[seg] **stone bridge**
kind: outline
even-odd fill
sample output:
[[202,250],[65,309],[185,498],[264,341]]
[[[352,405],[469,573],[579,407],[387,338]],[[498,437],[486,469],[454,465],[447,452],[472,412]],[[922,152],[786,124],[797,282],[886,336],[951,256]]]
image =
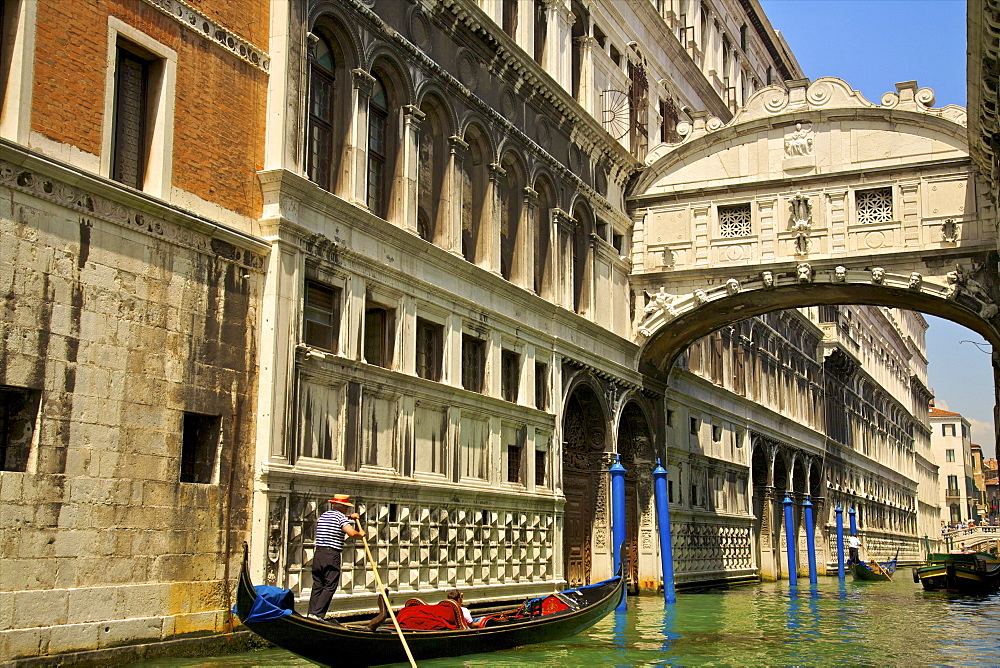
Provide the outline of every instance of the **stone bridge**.
[[989,551],[989,548],[996,548],[1000,543],[1000,526],[977,526],[945,532],[940,536],[944,542],[945,550],[959,549],[963,544],[967,549],[982,551]]
[[903,82],[874,105],[840,79],[823,78],[760,89],[728,124],[700,113],[678,126],[681,143],[656,147],[647,158],[648,168],[632,187],[628,206],[635,222],[632,284],[636,303],[634,323],[643,344],[642,361],[666,371],[689,343],[729,323],[776,309],[829,304],[867,304],[916,310],[950,319],[978,332],[991,343],[1000,346],[1000,282],[997,278],[997,215],[984,182],[980,180],[968,154],[965,110],[954,105],[934,109],[932,90]]

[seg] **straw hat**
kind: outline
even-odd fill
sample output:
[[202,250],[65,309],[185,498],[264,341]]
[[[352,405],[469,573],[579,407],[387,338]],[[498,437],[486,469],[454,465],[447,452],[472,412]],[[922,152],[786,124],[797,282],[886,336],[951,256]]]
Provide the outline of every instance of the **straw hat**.
[[349,507],[353,507],[354,504],[352,503],[349,495],[341,494],[335,494],[333,498],[329,500],[329,503],[338,504]]

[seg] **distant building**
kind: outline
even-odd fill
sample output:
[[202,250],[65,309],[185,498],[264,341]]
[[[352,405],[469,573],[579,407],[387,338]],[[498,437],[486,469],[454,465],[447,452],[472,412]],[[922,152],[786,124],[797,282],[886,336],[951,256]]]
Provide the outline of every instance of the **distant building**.
[[971,439],[971,426],[968,420],[959,413],[932,407],[930,411],[930,421],[932,429],[931,444],[932,450],[939,465],[939,480],[941,519],[951,524],[975,519],[978,513]]

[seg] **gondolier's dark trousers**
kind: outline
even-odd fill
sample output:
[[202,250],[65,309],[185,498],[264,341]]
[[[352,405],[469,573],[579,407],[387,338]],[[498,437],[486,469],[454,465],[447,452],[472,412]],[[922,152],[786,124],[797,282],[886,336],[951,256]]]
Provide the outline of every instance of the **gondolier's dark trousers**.
[[315,550],[312,567],[313,583],[309,602],[308,613],[322,617],[326,614],[331,600],[338,587],[341,574],[341,551],[328,547],[319,546]]

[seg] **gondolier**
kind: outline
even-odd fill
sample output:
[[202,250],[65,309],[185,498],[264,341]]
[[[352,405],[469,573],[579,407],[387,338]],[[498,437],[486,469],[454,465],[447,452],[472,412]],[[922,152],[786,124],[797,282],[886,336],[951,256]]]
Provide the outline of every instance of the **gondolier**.
[[334,507],[323,513],[317,522],[312,570],[313,581],[307,617],[324,620],[331,600],[338,586],[341,573],[341,554],[345,534],[353,538],[363,536],[365,531],[355,527],[353,520],[360,517],[356,512],[349,516],[343,512],[353,506],[349,495],[337,494],[328,502]]

